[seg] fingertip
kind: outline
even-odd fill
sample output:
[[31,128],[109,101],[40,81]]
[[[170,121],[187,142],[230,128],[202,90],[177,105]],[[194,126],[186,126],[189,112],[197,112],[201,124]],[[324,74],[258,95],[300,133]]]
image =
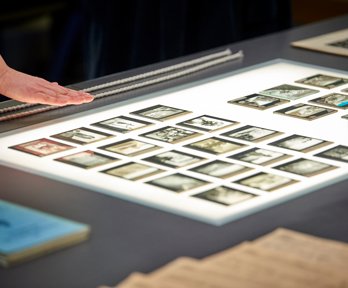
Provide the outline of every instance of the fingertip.
[[79,90],[79,95],[83,100],[83,102],[90,102],[94,100],[94,96],[86,92],[80,91]]
[[77,97],[70,97],[68,103],[68,104],[77,105],[85,103],[89,103],[89,102],[93,101],[93,98]]
[[89,95],[86,95],[84,99],[86,100],[84,101],[91,102],[95,99],[94,98],[92,95],[88,94]]

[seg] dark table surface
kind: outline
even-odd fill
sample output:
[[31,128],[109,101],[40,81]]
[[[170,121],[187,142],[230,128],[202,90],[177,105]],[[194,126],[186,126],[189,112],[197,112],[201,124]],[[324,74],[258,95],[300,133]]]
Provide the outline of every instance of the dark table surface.
[[[125,201],[81,188],[6,167],[0,166],[1,191],[0,198],[6,200],[82,222],[91,224],[92,232],[89,240],[76,246],[57,252],[9,269],[0,269],[0,287],[7,288],[13,287],[78,288],[96,287],[103,284],[114,285],[134,271],[149,272],[180,256],[187,256],[201,258],[246,240],[252,240],[279,227],[284,227],[319,236],[348,242],[348,180],[333,185],[219,227],[214,226]],[[232,63],[211,69],[186,78],[104,99],[87,105],[59,110],[0,125],[0,132],[43,121],[111,103],[117,100],[136,96],[222,73],[260,63],[277,58],[287,59],[344,70],[348,69],[348,58],[291,47],[289,42],[342,29],[348,27],[348,15],[237,43],[227,46],[234,51],[241,49],[246,53],[242,62]],[[72,86],[80,89],[92,84],[124,77],[182,61],[191,57],[180,58],[78,84]]]

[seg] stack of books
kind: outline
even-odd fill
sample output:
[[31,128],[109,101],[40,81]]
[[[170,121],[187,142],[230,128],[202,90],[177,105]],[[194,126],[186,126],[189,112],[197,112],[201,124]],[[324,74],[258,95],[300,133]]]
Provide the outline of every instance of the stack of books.
[[181,257],[159,269],[148,274],[135,272],[115,287],[122,288],[219,288],[229,288],[233,287],[242,288],[246,287],[251,288],[268,288],[275,287],[279,288],[324,287],[348,287],[348,244],[321,238],[282,228],[280,228],[253,241],[245,242],[226,250],[199,260],[187,257]]

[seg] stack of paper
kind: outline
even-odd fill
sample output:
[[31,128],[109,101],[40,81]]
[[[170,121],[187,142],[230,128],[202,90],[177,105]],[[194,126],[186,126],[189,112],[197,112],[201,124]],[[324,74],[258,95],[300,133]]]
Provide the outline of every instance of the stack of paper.
[[247,287],[264,288],[277,287],[296,288],[307,287],[348,287],[348,244],[312,236],[286,229],[280,228],[271,233],[251,242],[246,242],[201,260],[185,257],[180,258],[149,274],[135,272],[116,287],[123,288],[192,288],[226,288],[236,287],[240,288]]

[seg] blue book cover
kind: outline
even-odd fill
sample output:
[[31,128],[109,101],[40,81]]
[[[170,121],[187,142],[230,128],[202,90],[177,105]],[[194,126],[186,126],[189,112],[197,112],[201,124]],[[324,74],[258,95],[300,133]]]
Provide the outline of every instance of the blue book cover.
[[32,258],[39,255],[79,242],[87,238],[90,231],[89,225],[67,219],[26,207],[5,201],[0,200],[0,264],[7,266],[13,260],[14,262],[28,258]]

